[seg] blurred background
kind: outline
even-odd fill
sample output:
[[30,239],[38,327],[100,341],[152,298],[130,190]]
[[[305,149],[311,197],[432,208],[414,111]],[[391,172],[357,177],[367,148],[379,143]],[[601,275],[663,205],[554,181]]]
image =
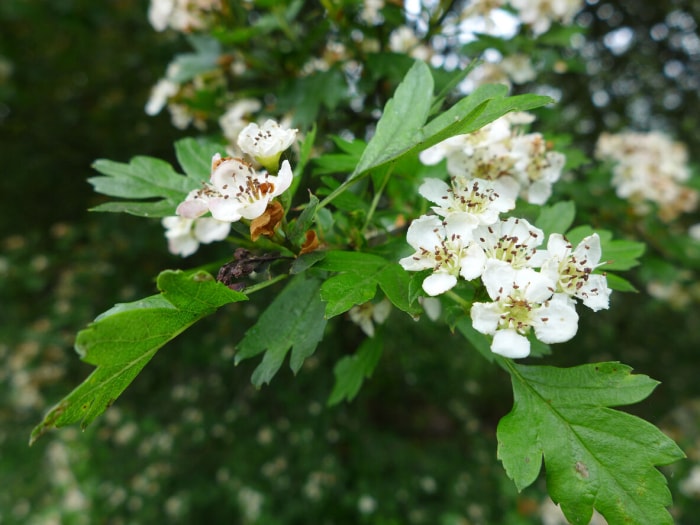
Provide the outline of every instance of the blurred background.
[[[151,118],[143,112],[151,90],[175,52],[187,49],[180,34],[155,32],[146,19],[147,1],[4,0],[0,9],[0,325],[0,523],[112,524],[151,523],[373,523],[506,524],[559,523],[546,500],[543,480],[519,495],[496,459],[495,426],[513,405],[508,378],[455,337],[454,347],[434,348],[438,329],[422,319],[412,333],[392,333],[379,366],[353,403],[327,409],[334,361],[323,348],[357,345],[362,337],[357,329],[332,332],[296,378],[282,371],[270,387],[255,391],[249,380],[255,362],[233,366],[233,350],[244,329],[226,323],[226,310],[203,322],[161,351],[116,404],[84,432],[72,427],[50,433],[29,449],[29,433],[46,411],[92,371],[72,350],[75,333],[113,304],[153,294],[153,278],[161,269],[186,267],[181,259],[168,254],[161,224],[124,215],[93,214],[86,210],[100,201],[86,181],[96,158],[127,162],[134,155],[152,155],[174,163],[172,141],[192,133],[175,129],[166,113]],[[578,51],[588,64],[585,73],[561,74],[551,81],[561,101],[558,121],[547,124],[574,135],[574,142],[590,153],[601,131],[661,129],[688,145],[692,160],[697,163],[700,78],[700,2],[687,1],[590,1],[576,21],[588,30],[588,41]],[[677,523],[693,524],[700,506],[700,357],[700,313],[695,302],[655,301],[643,290],[638,294],[615,294],[611,311],[583,317],[577,337],[547,358],[547,363],[563,366],[603,360],[619,360],[662,382],[649,400],[628,410],[664,428],[688,454],[690,460],[665,468],[674,497]],[[258,312],[251,308],[237,313],[251,321]]]

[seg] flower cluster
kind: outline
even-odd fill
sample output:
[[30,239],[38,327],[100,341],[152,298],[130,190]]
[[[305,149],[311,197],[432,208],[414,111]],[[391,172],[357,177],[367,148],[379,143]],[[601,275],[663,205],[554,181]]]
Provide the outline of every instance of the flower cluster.
[[698,205],[698,192],[683,185],[691,176],[687,164],[687,151],[685,145],[679,142],[674,142],[665,134],[658,132],[626,132],[618,134],[602,133],[598,140],[596,148],[596,157],[602,160],[608,160],[614,163],[612,183],[618,196],[631,202],[637,214],[642,215],[648,214],[650,210],[649,202],[658,205],[658,216],[665,221],[670,221],[682,213],[693,211]]
[[148,13],[149,22],[158,31],[163,31],[168,27],[178,31],[187,33],[205,29],[208,25],[213,12],[220,11],[222,7],[221,0],[151,0]]
[[[238,136],[238,145],[242,152],[268,168],[261,171],[255,169],[251,163],[241,158],[226,157],[216,154],[212,159],[210,179],[199,188],[191,191],[175,210],[177,215],[163,219],[171,252],[186,256],[195,252],[199,244],[224,239],[228,234],[231,223],[243,219],[254,221],[266,214],[276,218],[271,225],[267,219],[265,229],[255,228],[263,234],[271,234],[279,223],[281,206],[271,201],[288,189],[293,181],[293,173],[289,162],[284,159],[275,176],[269,173],[276,170],[282,152],[294,142],[297,129],[282,129],[275,121],[268,120],[261,127],[253,123],[245,127]],[[251,224],[252,235],[257,237]],[[204,217],[209,212],[212,217]]]
[[517,185],[520,196],[532,204],[544,204],[552,193],[551,185],[559,179],[566,159],[563,154],[551,150],[547,142],[540,133],[522,133],[518,126],[532,122],[533,117],[526,113],[515,113],[504,116],[475,132],[450,138],[422,152],[420,158],[423,163],[431,165],[446,159],[448,172],[451,176],[466,179],[500,180],[511,186]]
[[[463,162],[459,174],[451,171],[450,183],[429,178],[419,187],[419,194],[435,204],[432,208],[435,215],[424,215],[412,222],[407,233],[407,241],[416,252],[398,261],[408,271],[433,270],[421,285],[429,296],[441,295],[456,286],[460,277],[468,281],[480,278],[491,302],[475,302],[470,310],[474,329],[493,336],[492,351],[510,358],[526,357],[531,351],[527,336],[532,330],[538,339],[546,343],[564,342],[572,338],[578,329],[577,300],[595,311],[608,308],[610,291],[604,275],[594,273],[602,254],[599,235],[586,236],[575,249],[562,234],[549,235],[546,249],[539,249],[545,239],[544,233],[523,218],[502,218],[501,214],[514,209],[516,197],[523,187],[514,176],[506,174],[499,177],[473,178]],[[474,134],[456,137],[426,153],[426,157],[443,155],[454,160],[458,155],[467,158],[492,146],[501,154],[497,161],[507,167],[520,163],[519,168],[524,174],[537,169],[538,158],[508,152],[501,137],[511,135],[505,121],[501,121]]]
[[481,16],[494,25],[497,14],[504,12],[503,8],[508,5],[514,10],[518,21],[529,26],[534,35],[539,35],[549,30],[553,22],[565,24],[570,24],[575,16],[582,8],[584,4],[583,0],[475,0],[467,5],[462,16],[467,17]]

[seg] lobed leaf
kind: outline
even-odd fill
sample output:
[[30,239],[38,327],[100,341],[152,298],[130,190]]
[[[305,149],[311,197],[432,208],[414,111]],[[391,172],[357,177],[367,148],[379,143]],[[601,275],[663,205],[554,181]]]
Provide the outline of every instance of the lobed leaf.
[[553,233],[557,233],[564,234],[571,226],[575,217],[575,205],[573,201],[563,201],[547,206],[543,206],[534,224],[543,231],[546,237]]
[[164,271],[158,276],[157,285],[161,293],[132,303],[119,304],[102,314],[85,329],[78,333],[75,348],[82,360],[98,367],[89,377],[48,412],[41,423],[32,430],[30,445],[51,428],[64,426],[80,421],[83,429],[108,408],[121,394],[161,347],[199,320],[226,304],[247,299],[246,295],[232,290],[214,280],[212,276],[204,272],[189,274],[178,271]]
[[588,524],[594,507],[611,523],[642,523],[669,524],[673,521],[665,507],[671,504],[671,496],[664,477],[654,466],[669,464],[685,456],[674,442],[653,425],[634,416],[608,408],[637,402],[647,397],[658,383],[644,375],[632,375],[630,367],[614,362],[585,365],[564,369],[546,366],[517,365],[499,358],[511,375],[514,394],[514,409],[498,424],[498,457],[520,491],[537,479],[544,458],[549,493],[554,501],[559,503],[568,520],[576,524]]
[[329,406],[337,404],[344,400],[351,401],[358,393],[365,379],[370,378],[381,356],[384,344],[378,334],[374,337],[366,338],[362,343],[354,355],[344,357],[337,362],[334,368],[335,384],[327,402]]
[[198,184],[204,181],[208,181],[211,173],[211,159],[216,153],[220,153],[224,148],[221,144],[194,138],[185,138],[175,142],[175,151],[178,162],[184,171],[188,178],[194,181]]
[[397,88],[392,98],[386,103],[381,117],[378,121],[375,134],[368,144],[353,173],[351,179],[373,167],[380,165],[398,156],[412,145],[414,137],[424,124],[429,114],[433,91],[433,78],[427,65],[421,61],[415,61],[413,65]]
[[375,295],[377,286],[379,286],[394,306],[410,314],[418,314],[421,310],[420,306],[410,301],[410,288],[411,276],[397,263],[388,261],[379,255],[349,251],[329,251],[324,258],[315,265],[315,268],[340,273],[328,278],[321,287],[321,297],[326,303],[325,316],[329,318],[345,312],[354,306],[370,301]]
[[264,353],[262,360],[252,374],[252,382],[257,387],[270,382],[281,366],[287,354],[291,348],[290,368],[296,374],[306,358],[313,354],[323,335],[326,323],[324,316],[324,307],[319,296],[321,282],[317,279],[307,278],[302,274],[293,278],[262,314],[255,325],[247,330],[244,337],[238,346],[235,360],[236,364],[245,359]]

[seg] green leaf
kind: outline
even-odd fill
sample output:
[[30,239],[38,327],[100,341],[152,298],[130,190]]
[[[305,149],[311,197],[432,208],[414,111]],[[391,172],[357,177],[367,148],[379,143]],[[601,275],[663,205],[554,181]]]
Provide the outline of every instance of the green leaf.
[[609,289],[616,290],[622,292],[638,292],[638,290],[627,280],[615,274],[607,273],[606,275],[606,279]]
[[491,341],[489,337],[484,334],[477,331],[473,328],[471,318],[466,316],[461,316],[455,324],[456,328],[479,353],[489,362],[493,362],[495,358],[495,354],[491,350]]
[[569,229],[575,218],[575,205],[573,201],[562,201],[550,206],[543,206],[534,224],[543,231],[546,237],[553,233],[558,233],[563,234]]
[[330,318],[350,310],[353,306],[365,303],[373,299],[376,293],[377,282],[376,275],[380,272],[376,271],[370,274],[350,272],[339,274],[326,279],[321,288],[321,299],[326,302],[325,313],[325,318]]
[[102,159],[93,162],[93,168],[106,176],[88,178],[96,191],[110,196],[126,198],[146,198],[161,197],[177,199],[192,189],[192,183],[173,170],[171,165],[162,160],[150,157],[136,156],[128,164]]
[[354,355],[344,357],[338,361],[334,368],[335,384],[327,402],[329,406],[335,405],[344,400],[351,401],[358,393],[365,379],[370,378],[381,356],[383,348],[383,343],[378,333],[375,337],[365,339]]
[[609,408],[638,402],[647,397],[658,383],[644,375],[632,375],[630,367],[614,362],[584,365],[566,369],[544,366],[516,365],[510,361],[499,358],[511,375],[514,394],[514,409],[498,424],[498,457],[520,491],[537,479],[544,458],[548,489],[553,500],[559,503],[568,520],[575,524],[588,524],[594,507],[611,523],[641,523],[670,524],[674,522],[665,507],[671,504],[671,497],[664,476],[653,467],[671,463],[685,456],[674,442],[653,425],[632,415]]
[[420,62],[416,62],[397,89],[394,97],[388,102],[377,126],[377,131],[368,144],[364,154],[346,183],[358,178],[371,169],[377,168],[402,156],[414,154],[455,135],[471,133],[511,111],[526,111],[553,102],[550,97],[529,94],[507,97],[507,86],[499,85],[484,85],[427,124],[422,125],[429,113],[432,100],[432,93],[426,93],[428,86],[432,92],[432,76],[428,82],[429,68]]
[[316,264],[315,268],[340,273],[327,279],[321,287],[321,297],[326,303],[326,317],[328,318],[341,314],[356,305],[362,304],[370,300],[375,296],[378,284],[386,296],[396,307],[410,314],[418,314],[421,310],[420,306],[411,302],[409,292],[411,279],[411,275],[407,272],[397,263],[388,261],[380,256],[361,252],[345,251],[329,251],[323,260]]
[[323,336],[326,323],[324,316],[324,307],[319,297],[320,281],[316,279],[308,279],[302,274],[293,278],[262,314],[255,325],[248,330],[237,348],[235,364],[264,352],[263,359],[252,375],[252,382],[257,387],[270,382],[279,369],[291,347],[290,369],[296,374],[306,358],[312,355]]
[[145,217],[163,217],[173,215],[177,206],[191,190],[198,188],[210,176],[212,156],[223,148],[220,144],[187,138],[175,143],[176,156],[188,176],[184,177],[178,173],[166,162],[156,158],[139,156],[134,158],[127,164],[101,159],[94,162],[93,167],[104,175],[87,179],[94,187],[95,191],[113,197],[128,199],[159,199],[146,201],[118,201],[103,203],[91,209],[91,211],[110,212],[122,212]]
[[292,244],[299,247],[304,243],[306,232],[310,229],[315,217],[316,209],[319,203],[318,199],[314,194],[309,194],[309,202],[296,220],[292,225],[289,232],[289,239]]
[[169,200],[161,200],[154,202],[124,201],[117,201],[104,203],[89,209],[90,211],[103,212],[108,212],[125,213],[142,217],[163,217],[175,215],[177,203]]
[[75,346],[82,360],[98,367],[86,380],[49,411],[43,420],[32,432],[30,444],[51,428],[64,426],[80,421],[83,429],[115,401],[161,347],[199,320],[226,304],[247,299],[246,295],[232,290],[220,283],[215,282],[212,276],[204,272],[189,274],[178,271],[164,271],[158,276],[157,285],[161,293],[132,303],[119,304],[101,315],[85,329],[78,333]]
[[188,53],[178,54],[172,62],[171,72],[168,77],[172,81],[182,84],[203,73],[218,69],[221,52],[221,44],[215,39],[208,35],[196,34],[190,34],[188,37],[189,42],[195,50],[195,53]]
[[177,160],[187,176],[198,184],[203,181],[208,181],[211,173],[211,160],[214,155],[224,150],[224,148],[221,144],[194,138],[185,138],[175,142],[175,149]]
[[377,166],[396,157],[412,146],[414,137],[424,124],[429,114],[433,90],[433,79],[428,67],[423,61],[416,61],[397,88],[393,97],[386,103],[381,117],[377,124],[375,135],[371,139],[354,171],[351,179],[374,166]]

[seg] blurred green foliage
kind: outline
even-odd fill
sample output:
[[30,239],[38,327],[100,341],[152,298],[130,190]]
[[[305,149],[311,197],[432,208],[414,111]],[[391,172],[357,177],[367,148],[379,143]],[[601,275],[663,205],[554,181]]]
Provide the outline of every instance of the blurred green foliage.
[[[146,2],[125,0],[103,3],[80,0],[4,0],[0,5],[0,156],[2,160],[0,234],[0,481],[1,523],[156,523],[160,522],[301,523],[538,523],[537,509],[544,494],[543,484],[518,496],[495,458],[497,422],[512,406],[508,379],[455,336],[453,346],[435,347],[438,328],[421,319],[411,331],[388,332],[380,365],[353,402],[326,409],[334,364],[362,341],[360,330],[347,322],[331,334],[295,379],[287,370],[277,375],[274,387],[256,390],[249,384],[254,362],[233,366],[233,349],[247,326],[229,326],[226,315],[251,322],[259,312],[247,304],[233,304],[167,348],[170,359],[159,356],[100,422],[81,435],[76,429],[62,430],[30,449],[25,445],[31,428],[51,404],[91,372],[72,352],[74,333],[115,301],[128,301],[155,292],[150,276],[182,262],[166,253],[161,226],[132,217],[89,214],[84,210],[100,202],[86,182],[96,157],[124,161],[138,154],[173,160],[172,141],[181,136],[163,115],[149,118],[142,111],[150,89],[174,53],[188,48],[179,37],[154,32],[145,19]],[[590,144],[603,128],[613,131],[631,122],[666,127],[698,151],[698,50],[692,43],[700,10],[697,2],[629,2],[592,2],[580,19],[588,23],[593,46],[588,60],[599,69],[584,78],[573,72],[550,78],[563,97],[559,128]],[[611,310],[594,316],[583,311],[578,337],[549,356],[547,364],[572,365],[584,361],[621,360],[663,382],[651,398],[630,410],[662,426],[686,450],[699,448],[700,388],[697,376],[700,316],[697,307],[679,311],[667,304],[616,293]],[[690,467],[685,462],[669,468],[678,523],[692,523],[697,502],[676,489]],[[618,56],[605,47],[605,35],[621,27],[633,28],[636,44]],[[682,74],[671,74],[663,68],[675,60],[682,64]],[[206,261],[206,249],[191,264]]]

